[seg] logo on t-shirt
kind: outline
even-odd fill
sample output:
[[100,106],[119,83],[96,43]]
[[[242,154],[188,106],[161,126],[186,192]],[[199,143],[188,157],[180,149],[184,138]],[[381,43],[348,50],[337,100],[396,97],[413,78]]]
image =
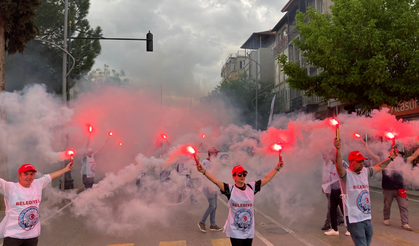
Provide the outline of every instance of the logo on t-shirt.
[[357,202],[357,206],[360,211],[365,214],[370,214],[371,212],[371,205],[370,201],[369,192],[365,190],[364,190],[358,195]]
[[38,208],[36,207],[28,207],[21,212],[18,218],[20,227],[25,230],[28,231],[34,228],[39,221],[39,217]]
[[246,231],[252,227],[253,220],[251,211],[246,209],[243,209],[236,212],[234,222],[237,229],[244,232],[245,231]]

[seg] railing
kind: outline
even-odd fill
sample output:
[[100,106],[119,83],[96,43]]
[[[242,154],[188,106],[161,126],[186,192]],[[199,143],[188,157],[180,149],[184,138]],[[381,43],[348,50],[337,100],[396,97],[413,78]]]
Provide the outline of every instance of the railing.
[[277,56],[279,51],[283,49],[288,43],[288,35],[286,36],[282,39],[279,42],[275,47],[273,50],[273,56],[275,57]]

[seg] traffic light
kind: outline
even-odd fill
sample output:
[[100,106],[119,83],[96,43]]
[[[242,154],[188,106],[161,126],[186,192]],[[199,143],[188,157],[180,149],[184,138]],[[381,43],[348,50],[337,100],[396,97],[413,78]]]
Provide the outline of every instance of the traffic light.
[[149,30],[149,33],[147,33],[146,38],[146,51],[148,52],[152,52],[153,50],[153,35]]

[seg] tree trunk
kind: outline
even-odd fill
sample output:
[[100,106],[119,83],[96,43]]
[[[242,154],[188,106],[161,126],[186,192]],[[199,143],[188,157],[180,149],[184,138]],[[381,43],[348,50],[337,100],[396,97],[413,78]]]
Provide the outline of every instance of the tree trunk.
[[[0,14],[0,93],[3,93],[5,90],[5,35],[4,20]],[[7,155],[7,144],[6,146],[7,139],[7,135],[1,137],[0,142],[0,178],[7,180],[9,180],[8,160]],[[3,105],[0,104],[0,127],[2,124],[5,128],[7,126],[6,117],[6,110]],[[0,211],[5,211],[4,199],[0,194]]]

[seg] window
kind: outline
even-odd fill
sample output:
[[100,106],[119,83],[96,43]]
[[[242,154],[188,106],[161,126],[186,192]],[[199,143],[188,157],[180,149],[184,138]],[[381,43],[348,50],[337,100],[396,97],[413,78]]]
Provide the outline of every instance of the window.
[[240,61],[240,69],[243,69],[242,61]]

